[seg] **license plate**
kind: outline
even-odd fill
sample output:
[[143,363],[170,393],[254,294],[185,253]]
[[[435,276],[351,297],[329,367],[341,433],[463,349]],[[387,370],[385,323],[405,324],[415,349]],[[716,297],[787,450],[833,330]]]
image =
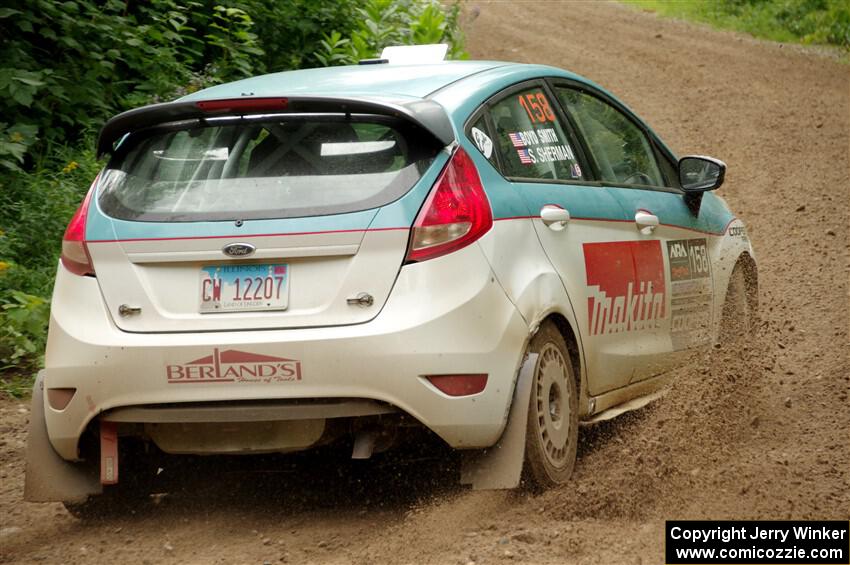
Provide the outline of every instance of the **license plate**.
[[286,310],[288,302],[290,270],[288,264],[247,264],[245,265],[219,265],[203,266],[200,271],[200,313],[270,310]]

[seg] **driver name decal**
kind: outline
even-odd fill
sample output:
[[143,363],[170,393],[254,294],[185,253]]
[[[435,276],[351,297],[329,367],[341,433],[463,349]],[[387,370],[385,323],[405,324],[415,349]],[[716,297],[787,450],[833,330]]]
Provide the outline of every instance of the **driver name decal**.
[[520,158],[521,163],[526,164],[544,163],[558,161],[576,161],[575,155],[569,144],[563,143],[558,137],[556,130],[552,128],[542,128],[508,133],[508,137]]
[[588,313],[589,335],[597,335],[655,329],[665,317],[666,294],[663,257],[659,240],[637,241],[589,243],[583,245],[588,289]]

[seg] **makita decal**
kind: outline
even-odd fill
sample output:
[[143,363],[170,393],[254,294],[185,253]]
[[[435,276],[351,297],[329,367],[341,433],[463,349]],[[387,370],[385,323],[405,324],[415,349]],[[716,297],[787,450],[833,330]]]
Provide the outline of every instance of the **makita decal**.
[[301,362],[296,360],[233,350],[221,351],[216,347],[212,354],[184,364],[166,365],[166,372],[168,384],[195,383],[217,383],[238,382],[271,383],[295,381],[301,381]]
[[659,240],[637,241],[590,243],[583,245],[587,283],[589,288],[588,307],[589,333],[595,335],[652,329],[657,328],[665,317],[666,294],[663,257]]

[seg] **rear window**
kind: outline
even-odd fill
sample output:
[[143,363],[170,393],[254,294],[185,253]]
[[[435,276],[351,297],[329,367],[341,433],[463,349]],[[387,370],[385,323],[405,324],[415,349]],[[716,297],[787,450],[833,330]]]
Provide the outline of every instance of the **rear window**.
[[167,124],[133,134],[122,142],[105,171],[100,189],[99,204],[104,213],[117,219],[167,222],[286,218],[345,213],[382,206],[399,198],[413,187],[431,163],[438,149],[436,141],[413,125],[376,116],[290,116],[269,118],[216,118],[199,122]]

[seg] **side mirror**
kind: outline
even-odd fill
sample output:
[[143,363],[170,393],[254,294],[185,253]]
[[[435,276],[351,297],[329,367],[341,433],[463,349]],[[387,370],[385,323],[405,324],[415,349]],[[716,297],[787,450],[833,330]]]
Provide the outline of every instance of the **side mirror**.
[[724,181],[726,166],[724,162],[710,157],[702,156],[685,156],[679,160],[678,167],[679,181],[683,190],[689,193],[697,193],[714,190],[720,187]]

